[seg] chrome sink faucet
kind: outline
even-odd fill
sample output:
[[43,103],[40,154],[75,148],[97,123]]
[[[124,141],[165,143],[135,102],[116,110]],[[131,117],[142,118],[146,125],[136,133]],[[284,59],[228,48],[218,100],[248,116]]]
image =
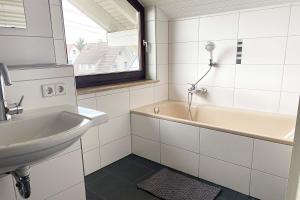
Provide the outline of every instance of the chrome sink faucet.
[[5,121],[10,119],[12,115],[21,114],[23,111],[22,104],[24,97],[23,95],[19,103],[10,104],[7,104],[7,103],[5,99],[5,86],[11,86],[12,84],[9,72],[8,73],[8,69],[6,65],[2,63],[0,63],[0,121]]

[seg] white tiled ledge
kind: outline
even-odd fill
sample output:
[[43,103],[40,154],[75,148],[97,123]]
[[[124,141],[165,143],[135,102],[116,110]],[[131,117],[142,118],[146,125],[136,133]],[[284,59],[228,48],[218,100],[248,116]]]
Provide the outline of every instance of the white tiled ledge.
[[102,86],[91,87],[87,88],[77,89],[77,95],[82,95],[94,93],[106,91],[111,90],[126,88],[137,86],[145,85],[150,84],[157,83],[160,81],[158,80],[144,80],[140,81],[128,82],[126,83],[114,84]]
[[33,80],[40,80],[56,78],[73,77],[74,75],[73,70],[73,66],[71,65],[48,64],[40,64],[38,65],[20,65],[8,66],[9,71],[13,82],[17,82]]

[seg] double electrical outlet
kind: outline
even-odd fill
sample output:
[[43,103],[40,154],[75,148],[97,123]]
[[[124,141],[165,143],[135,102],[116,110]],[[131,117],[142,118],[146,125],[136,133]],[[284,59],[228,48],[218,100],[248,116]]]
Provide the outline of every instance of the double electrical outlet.
[[66,94],[66,90],[65,85],[64,83],[52,83],[54,84],[50,84],[42,85],[42,91],[43,97],[49,97],[61,95],[65,95]]

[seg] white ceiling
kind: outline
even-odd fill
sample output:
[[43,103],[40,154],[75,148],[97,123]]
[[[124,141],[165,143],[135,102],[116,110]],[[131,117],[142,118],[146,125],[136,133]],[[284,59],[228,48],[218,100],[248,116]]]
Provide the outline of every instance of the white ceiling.
[[74,6],[78,8],[82,12],[93,20],[108,32],[114,32],[127,30],[136,29],[138,21],[137,20],[136,10],[125,0],[67,0]]
[[171,19],[194,16],[210,14],[230,11],[253,8],[257,7],[268,6],[293,2],[300,2],[300,0],[140,0],[144,5],[145,7],[154,5],[161,9]]

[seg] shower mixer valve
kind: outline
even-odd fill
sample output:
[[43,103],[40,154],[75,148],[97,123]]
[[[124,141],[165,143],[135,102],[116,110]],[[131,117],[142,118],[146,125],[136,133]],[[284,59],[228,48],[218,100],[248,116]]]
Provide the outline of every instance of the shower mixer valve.
[[192,86],[188,89],[189,93],[195,94],[199,94],[203,96],[206,96],[208,92],[209,91],[205,88],[198,88],[193,84],[190,85]]
[[206,88],[197,88],[196,85],[192,84],[190,84],[191,86],[188,90],[189,93],[197,94],[205,96],[207,95],[208,91]]

